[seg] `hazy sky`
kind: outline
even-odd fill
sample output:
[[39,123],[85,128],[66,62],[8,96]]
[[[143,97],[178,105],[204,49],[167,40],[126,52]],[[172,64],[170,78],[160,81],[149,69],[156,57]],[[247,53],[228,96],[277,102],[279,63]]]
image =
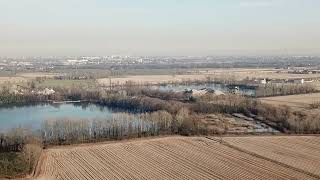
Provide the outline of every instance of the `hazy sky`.
[[125,55],[197,55],[244,54],[270,53],[277,54],[292,53],[299,54],[320,54],[320,0],[0,0],[0,56],[43,55],[110,55],[114,54]]

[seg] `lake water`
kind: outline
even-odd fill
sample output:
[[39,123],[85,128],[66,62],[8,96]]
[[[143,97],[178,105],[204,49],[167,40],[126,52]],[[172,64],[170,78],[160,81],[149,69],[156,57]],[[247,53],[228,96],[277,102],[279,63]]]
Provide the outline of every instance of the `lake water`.
[[105,118],[112,115],[116,111],[107,107],[103,107],[92,104],[84,104],[78,103],[80,104],[74,103],[76,104],[53,104],[55,105],[47,104],[38,105],[18,106],[4,107],[0,108],[0,132],[11,128],[22,127],[33,129],[37,129],[41,127],[41,125],[44,120],[55,119],[87,119],[89,120]]

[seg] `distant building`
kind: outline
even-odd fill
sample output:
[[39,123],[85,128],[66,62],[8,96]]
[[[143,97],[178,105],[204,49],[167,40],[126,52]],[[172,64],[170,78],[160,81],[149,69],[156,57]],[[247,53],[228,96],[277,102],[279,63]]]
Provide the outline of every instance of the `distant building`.
[[300,84],[304,84],[305,82],[305,80],[303,79],[291,79],[286,82],[288,83]]
[[47,95],[51,95],[55,93],[56,92],[52,89],[45,88],[43,91],[38,91],[38,94]]
[[304,84],[304,79],[295,79],[294,78],[293,83],[300,84]]

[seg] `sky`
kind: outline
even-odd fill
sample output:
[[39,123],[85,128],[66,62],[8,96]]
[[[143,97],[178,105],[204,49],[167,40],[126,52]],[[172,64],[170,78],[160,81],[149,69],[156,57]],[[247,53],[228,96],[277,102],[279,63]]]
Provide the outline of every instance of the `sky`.
[[259,54],[268,55],[281,55],[285,54],[320,55],[320,0],[0,0],[0,56],[93,56],[116,55],[179,55],[201,56],[212,55],[255,55]]

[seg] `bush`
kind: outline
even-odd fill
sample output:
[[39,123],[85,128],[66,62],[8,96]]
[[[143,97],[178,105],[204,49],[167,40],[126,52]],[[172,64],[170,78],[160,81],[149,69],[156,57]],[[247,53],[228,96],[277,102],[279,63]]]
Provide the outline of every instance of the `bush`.
[[42,150],[42,147],[38,144],[28,144],[23,147],[23,150],[20,152],[4,152],[0,153],[0,178],[3,177],[10,178],[19,177],[23,177],[31,173],[34,169],[36,165]]
[[316,102],[313,102],[313,103],[309,105],[310,109],[319,109],[320,107],[320,101]]

